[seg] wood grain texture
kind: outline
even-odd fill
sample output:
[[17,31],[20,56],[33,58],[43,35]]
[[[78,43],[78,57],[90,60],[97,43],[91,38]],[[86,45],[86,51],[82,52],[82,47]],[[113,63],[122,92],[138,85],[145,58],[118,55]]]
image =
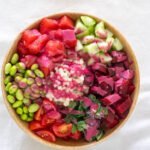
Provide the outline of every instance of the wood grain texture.
[[[24,122],[20,120],[20,119],[15,112],[13,108],[11,108],[11,106],[7,100],[6,95],[4,83],[5,74],[4,73],[4,68],[6,63],[9,62],[10,59],[13,54],[16,50],[17,44],[22,34],[22,32],[19,34],[13,43],[6,56],[3,63],[2,70],[1,75],[2,73],[2,78],[1,82],[2,90],[4,101],[9,112],[11,116],[15,121],[21,129],[23,129],[25,133],[32,137],[34,139],[48,146],[53,149],[69,149],[73,150],[80,149],[85,149],[90,146],[98,144],[106,140],[111,137],[112,139],[113,137],[112,135],[122,127],[129,118],[131,115],[136,105],[137,100],[139,92],[140,84],[140,80],[139,69],[136,58],[131,47],[125,38],[117,29],[107,22],[108,21],[103,20],[105,23],[107,28],[114,33],[114,35],[118,37],[120,39],[124,46],[125,51],[126,51],[129,58],[129,59],[133,61],[133,63],[132,67],[135,72],[135,76],[134,83],[136,88],[133,94],[132,95],[133,102],[131,107],[129,113],[126,118],[119,123],[116,127],[108,131],[101,140],[90,143],[83,141],[85,140],[75,141],[71,140],[65,141],[58,139],[56,143],[51,143],[44,140],[40,138],[30,131],[27,126],[27,123]],[[69,16],[74,20],[76,20],[79,16],[83,15],[87,15],[92,17],[96,19],[97,22],[101,21],[103,19],[100,19],[94,16],[92,16],[88,14],[80,13],[67,12],[65,13],[61,13],[48,16],[46,17],[51,18],[59,18],[64,15],[68,15]],[[32,24],[28,27],[25,29],[31,29],[38,26],[41,19]]]

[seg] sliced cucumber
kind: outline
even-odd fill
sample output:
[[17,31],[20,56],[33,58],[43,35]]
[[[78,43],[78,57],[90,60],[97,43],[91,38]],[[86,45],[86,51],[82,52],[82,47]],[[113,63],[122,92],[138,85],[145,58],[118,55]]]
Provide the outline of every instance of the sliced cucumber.
[[102,42],[98,42],[97,44],[99,48],[100,52],[102,52],[106,53],[108,51],[109,47],[108,43],[104,41]]
[[84,51],[88,53],[90,55],[94,55],[98,53],[99,51],[98,45],[96,43],[93,43],[89,44],[85,46],[84,47]]
[[113,49],[119,51],[123,49],[123,45],[122,44],[118,38],[115,38],[112,46]]
[[112,37],[107,37],[106,41],[109,45],[109,51],[111,49],[114,41],[114,38]]
[[112,57],[108,54],[100,53],[99,56],[102,63],[110,63],[112,61]]
[[84,37],[83,36],[82,42],[81,40],[82,44],[88,44],[94,42],[95,38],[95,36],[93,35],[88,35]]
[[79,51],[83,49],[83,46],[80,40],[77,40],[77,43],[75,49],[77,51]]
[[94,26],[96,23],[96,21],[92,18],[88,16],[81,16],[81,19],[84,25],[88,27]]
[[106,29],[107,34],[107,38],[114,36],[113,35],[113,34],[110,30]]
[[106,38],[107,36],[107,32],[105,28],[104,22],[102,21],[96,25],[95,30],[95,35],[100,38]]

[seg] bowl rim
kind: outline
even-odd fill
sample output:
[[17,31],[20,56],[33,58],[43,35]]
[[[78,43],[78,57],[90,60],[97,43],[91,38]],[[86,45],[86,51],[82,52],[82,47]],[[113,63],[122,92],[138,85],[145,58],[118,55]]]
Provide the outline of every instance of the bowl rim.
[[[3,61],[1,73],[1,80],[2,94],[4,101],[5,104],[9,113],[19,127],[28,135],[37,141],[48,146],[52,148],[59,149],[71,149],[86,148],[90,146],[95,146],[93,145],[99,144],[105,141],[109,138],[115,133],[122,127],[123,127],[135,109],[139,93],[140,85],[140,77],[139,68],[135,54],[131,46],[128,42],[126,38],[120,32],[116,27],[104,19],[102,19],[94,15],[88,14],[89,13],[75,12],[62,12],[58,13],[54,13],[47,16],[44,16],[39,19],[38,19],[29,25],[16,36],[14,41],[12,42],[10,47]],[[10,51],[11,52],[14,45],[18,39],[20,39],[21,34],[24,30],[29,29],[33,27],[40,22],[42,18],[54,18],[57,16],[62,16],[65,15],[74,15],[79,16],[84,15],[89,16],[98,20],[99,21],[104,21],[106,25],[109,25],[119,36],[123,39],[125,43],[129,48],[130,53],[131,53],[135,68],[136,68],[136,73],[137,83],[136,92],[134,92],[134,100],[131,107],[129,112],[125,119],[123,119],[121,123],[110,133],[105,137],[98,141],[93,142],[85,144],[86,145],[77,145],[73,147],[73,146],[64,145],[60,145],[50,142],[44,140],[34,134],[27,128],[23,125],[21,120],[19,118],[15,113],[13,109],[8,102],[6,97],[6,93],[4,89],[4,79],[5,75],[4,70],[5,65],[8,61],[7,59],[9,55]]]

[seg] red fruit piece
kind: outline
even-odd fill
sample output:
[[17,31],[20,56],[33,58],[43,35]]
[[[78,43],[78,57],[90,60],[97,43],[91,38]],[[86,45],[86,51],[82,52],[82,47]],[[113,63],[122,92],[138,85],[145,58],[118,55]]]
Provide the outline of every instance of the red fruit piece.
[[81,137],[81,132],[77,131],[74,133],[72,133],[68,136],[75,140],[79,140]]
[[60,29],[56,30],[53,30],[49,32],[49,36],[50,40],[57,40],[62,41],[63,39],[62,34],[62,30]]
[[21,63],[22,62],[27,66],[25,67],[29,68],[36,62],[37,58],[36,56],[32,55],[26,55],[25,57],[21,59]]
[[53,63],[46,55],[41,55],[43,56],[38,57],[37,62],[38,63],[40,68],[44,73],[45,77],[47,77],[50,73],[50,71],[54,68],[54,64]]
[[50,40],[50,42],[49,40],[45,47],[45,52],[49,58],[50,57],[61,55],[64,55],[65,54],[65,50],[64,45],[62,42],[58,41],[54,41]]
[[43,47],[44,47],[48,40],[48,36],[46,34],[42,34],[44,35],[39,36],[35,41],[30,44],[29,43],[28,49],[30,53],[31,54],[35,55],[41,52]]
[[43,99],[43,104],[42,105],[45,111],[47,112],[51,110],[52,110],[56,111],[56,107],[54,103],[48,99],[46,98]]
[[125,101],[120,104],[119,103],[116,107],[116,109],[119,115],[123,115],[128,109],[129,111],[130,105],[131,107],[132,102],[129,96],[128,97]]
[[28,50],[25,46],[23,41],[21,41],[23,40],[19,41],[17,48],[18,53],[22,56],[29,54]]
[[49,131],[45,130],[42,130],[35,132],[37,135],[43,139],[44,139],[50,142],[55,142],[56,140],[56,139],[53,133]]
[[36,121],[31,121],[33,122],[30,122],[28,126],[30,130],[33,130],[31,131],[42,129],[43,127],[40,122]]
[[119,94],[116,93],[105,97],[102,99],[101,98],[102,103],[106,105],[110,105],[115,103],[119,101],[121,98]]
[[40,121],[42,116],[44,112],[43,107],[42,109],[42,105],[36,113],[35,112],[34,118],[35,120]]
[[65,47],[70,48],[74,48],[75,47],[77,42],[74,30],[67,29],[69,30],[62,30],[63,41],[65,45]]
[[74,24],[72,19],[67,16],[64,16],[60,18],[59,27],[62,29],[73,29],[74,28]]
[[34,30],[26,30],[23,32],[22,39],[24,42],[25,46],[27,46],[35,40],[41,35],[39,31],[36,29],[32,29]]
[[47,33],[51,30],[59,29],[58,28],[58,22],[56,20],[52,19],[45,18],[43,19],[42,20],[40,24],[40,31],[43,35],[43,33]]
[[61,137],[66,137],[70,135],[71,133],[72,128],[72,124],[71,123],[67,124],[68,123],[63,123],[61,124],[55,124],[52,126],[53,132],[54,132],[56,136]]
[[60,119],[61,118],[61,114],[59,112],[55,111],[51,111],[47,113],[43,116],[41,124],[44,126],[46,126],[51,124],[55,122],[55,121]]

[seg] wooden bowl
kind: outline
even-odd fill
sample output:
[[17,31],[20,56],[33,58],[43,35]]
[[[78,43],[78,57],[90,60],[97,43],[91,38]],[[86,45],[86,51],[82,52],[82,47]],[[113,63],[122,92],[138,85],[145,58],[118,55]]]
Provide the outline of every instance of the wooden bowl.
[[[106,27],[111,31],[120,39],[123,44],[126,51],[128,55],[129,59],[133,61],[133,65],[132,66],[135,72],[135,74],[134,83],[136,88],[133,94],[132,93],[132,98],[133,102],[131,107],[129,113],[125,119],[120,121],[120,122],[116,127],[112,129],[107,132],[106,133],[101,140],[89,143],[84,141],[85,140],[75,141],[70,140],[66,141],[59,139],[58,139],[56,143],[51,143],[44,140],[40,138],[30,131],[27,126],[27,123],[24,122],[20,120],[20,119],[17,115],[14,110],[11,106],[7,100],[4,85],[4,80],[5,76],[4,71],[5,64],[8,63],[13,54],[16,50],[17,44],[20,38],[22,33],[19,34],[16,39],[13,43],[6,56],[3,63],[2,70],[2,84],[1,82],[3,97],[4,97],[4,101],[9,112],[12,118],[13,118],[20,128],[24,130],[26,134],[30,135],[32,138],[54,149],[72,149],[70,150],[77,149],[85,148],[87,147],[101,143],[101,142],[106,140],[107,138],[111,136],[123,126],[130,116],[134,109],[137,101],[139,90],[140,85],[140,81],[139,70],[136,58],[131,47],[127,41],[124,37],[117,29],[107,22],[105,20]],[[70,16],[73,20],[76,20],[79,16],[83,15],[87,15],[92,17],[99,22],[99,21],[103,20],[98,18],[97,17],[86,14],[80,13],[70,13],[66,12],[68,13],[61,13],[48,16],[48,18],[59,18],[64,15]],[[27,28],[25,29],[31,29],[38,26],[41,19],[32,24]]]

